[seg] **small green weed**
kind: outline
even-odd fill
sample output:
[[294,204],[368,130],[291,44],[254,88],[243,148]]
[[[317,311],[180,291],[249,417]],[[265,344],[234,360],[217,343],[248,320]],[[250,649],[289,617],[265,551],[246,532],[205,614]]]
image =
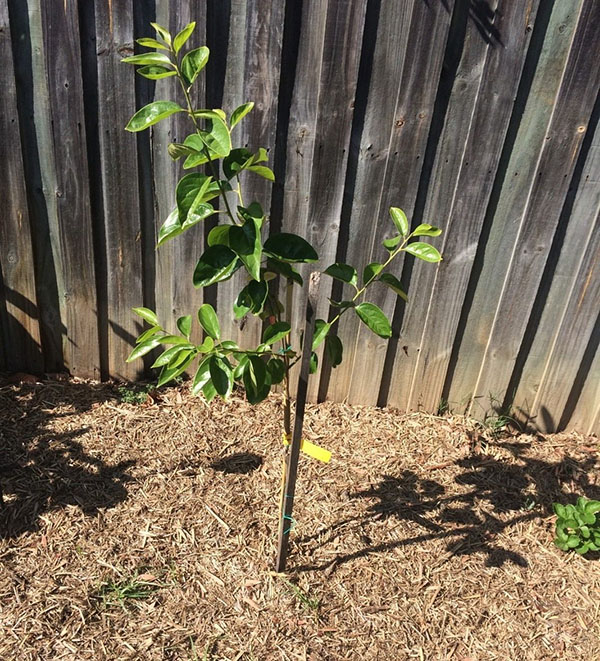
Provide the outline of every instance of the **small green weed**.
[[135,384],[127,385],[118,386],[117,390],[119,395],[119,401],[122,403],[126,403],[136,405],[144,404],[148,398],[148,393],[155,388],[152,384],[143,385]]
[[317,598],[311,597],[307,592],[303,591],[300,587],[283,577],[280,577],[284,584],[288,587],[289,591],[293,594],[306,610],[318,617],[318,612],[320,608],[321,604],[320,600]]
[[98,593],[104,607],[120,606],[123,610],[127,611],[127,607],[136,601],[146,599],[163,586],[152,574],[146,573],[142,573],[129,577],[124,577],[119,580],[111,578],[103,582],[100,586]]
[[571,504],[565,505],[554,503],[553,508],[557,516],[555,545],[563,551],[573,550],[582,555],[590,551],[600,551],[600,501],[590,500],[579,496],[576,506]]

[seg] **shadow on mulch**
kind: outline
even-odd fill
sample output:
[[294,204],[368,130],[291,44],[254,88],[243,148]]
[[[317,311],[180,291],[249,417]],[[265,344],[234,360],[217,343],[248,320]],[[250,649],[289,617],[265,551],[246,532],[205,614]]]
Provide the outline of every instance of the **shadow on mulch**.
[[86,452],[77,438],[90,430],[86,426],[57,433],[50,425],[51,421],[59,417],[87,411],[111,398],[110,389],[104,386],[70,382],[68,388],[58,382],[55,387],[47,383],[42,387],[25,384],[0,389],[0,483],[4,499],[0,506],[0,538],[15,538],[24,533],[38,530],[40,517],[46,512],[70,505],[78,505],[86,515],[94,514],[101,508],[111,507],[127,498],[126,483],[131,479],[127,471],[136,462],[129,460],[112,465],[105,462],[100,456]]
[[244,452],[242,453],[236,453],[222,458],[210,464],[210,467],[217,471],[227,474],[247,474],[256,470],[263,464],[263,458],[255,453]]
[[[349,499],[366,499],[375,501],[363,516],[346,518],[319,532],[299,539],[299,544],[317,540],[317,548],[325,546],[338,536],[340,529],[349,524],[362,525],[391,518],[412,523],[424,531],[420,534],[397,541],[374,544],[365,533],[361,536],[365,547],[354,552],[340,554],[326,563],[300,566],[295,571],[333,570],[340,565],[368,555],[438,539],[451,539],[447,547],[448,557],[484,553],[487,567],[498,567],[508,562],[523,567],[529,566],[523,555],[497,545],[494,541],[497,535],[517,524],[540,518],[552,512],[552,502],[574,502],[581,495],[594,500],[600,499],[600,487],[589,482],[589,473],[595,469],[596,457],[578,461],[569,457],[557,462],[549,462],[526,456],[526,450],[532,446],[529,442],[498,442],[495,446],[506,449],[522,462],[521,466],[511,465],[484,454],[475,454],[444,465],[461,467],[462,472],[454,478],[455,484],[473,487],[465,493],[447,495],[447,487],[433,480],[420,478],[411,470],[404,470],[398,475],[383,475],[382,480],[368,489],[349,494]],[[594,560],[598,554],[588,554],[588,560]],[[573,487],[565,490],[566,483]]]

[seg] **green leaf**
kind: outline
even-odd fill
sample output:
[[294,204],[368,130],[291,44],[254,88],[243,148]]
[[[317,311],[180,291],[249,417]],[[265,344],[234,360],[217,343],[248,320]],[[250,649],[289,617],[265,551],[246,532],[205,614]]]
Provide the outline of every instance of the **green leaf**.
[[130,354],[126,360],[127,364],[143,356],[148,353],[161,344],[162,337],[154,337],[137,345]]
[[243,372],[245,368],[248,361],[248,356],[245,354],[241,354],[238,359],[238,363],[234,369],[233,374],[234,380],[238,380],[242,378]]
[[566,518],[566,510],[564,506],[562,504],[558,503],[553,503],[553,508],[556,515],[561,518]]
[[174,67],[170,59],[166,54],[153,52],[147,52],[145,53],[139,54],[123,58],[120,62],[138,65],[156,65],[170,68]]
[[231,150],[231,139],[230,132],[223,120],[218,117],[214,117],[211,121],[211,126],[208,132],[200,134],[202,139],[208,148],[211,155],[211,159],[227,157]]
[[427,262],[434,263],[441,261],[442,258],[437,249],[429,244],[422,242],[415,242],[408,245],[403,249],[407,252]]
[[171,36],[167,29],[166,29],[157,23],[151,22],[150,24],[165,42],[171,47],[172,41]]
[[391,252],[400,244],[403,238],[400,234],[391,238],[383,240],[383,244],[386,249]]
[[357,283],[357,272],[355,268],[345,263],[334,263],[325,269],[324,273],[338,280],[352,285],[356,287]]
[[218,340],[220,336],[220,327],[217,315],[212,305],[205,303],[198,310],[198,319],[202,327],[211,338]]
[[376,262],[368,264],[364,269],[363,274],[363,285],[366,285],[372,281],[383,269],[383,265]]
[[592,500],[586,502],[585,507],[585,511],[586,513],[595,514],[599,512],[600,512],[600,501]]
[[212,337],[207,335],[204,340],[201,344],[196,347],[200,353],[210,353],[213,349],[215,345],[214,341]]
[[147,308],[143,307],[136,307],[131,310],[137,315],[149,323],[154,326],[158,326],[159,324],[158,319],[155,312]]
[[159,338],[159,342],[162,344],[186,345],[190,344],[187,339],[181,336],[177,335],[164,335]]
[[207,242],[209,246],[218,245],[223,245],[229,247],[229,233],[233,225],[217,225],[211,229],[209,233],[207,238]]
[[270,375],[270,379],[272,386],[280,383],[284,380],[285,376],[285,365],[284,361],[278,358],[271,358],[267,363],[267,370]]
[[253,162],[254,158],[251,152],[245,148],[237,148],[231,150],[229,154],[223,159],[223,172],[227,180],[229,180],[236,176]]
[[177,208],[174,208],[169,215],[159,230],[157,247],[159,247],[169,240],[181,234],[184,230],[180,222]]
[[401,282],[399,281],[397,277],[390,273],[384,273],[377,279],[387,285],[390,288],[399,296],[405,301],[408,302],[408,298],[407,295],[402,288]]
[[173,41],[173,48],[176,54],[177,54],[192,34],[196,24],[195,22],[191,22],[182,30],[176,35]]
[[211,402],[217,394],[217,392],[212,382],[210,380],[203,386],[202,391],[203,395],[208,404]]
[[183,335],[189,339],[191,333],[192,321],[192,315],[186,315],[177,319],[177,326],[179,330]]
[[401,209],[394,207],[390,207],[390,215],[397,229],[403,237],[409,235],[409,225],[408,220],[405,213]]
[[232,129],[252,110],[254,106],[254,102],[249,102],[239,106],[235,109],[231,115],[230,121],[230,125]]
[[219,245],[215,245],[209,247],[200,258],[196,266],[193,277],[193,283],[196,288],[208,286],[229,279],[241,264],[234,252],[225,246]]
[[176,378],[184,372],[195,357],[195,353],[190,352],[183,362],[175,366],[165,366],[162,371],[156,386],[159,387]]
[[167,150],[170,156],[175,162],[182,157],[197,153],[197,151],[191,147],[184,144],[178,143],[169,143]]
[[256,404],[263,400],[268,396],[270,389],[270,384],[266,367],[264,361],[258,356],[248,356],[248,361],[245,366],[242,377],[248,401],[252,404]]
[[344,309],[351,307],[355,307],[356,305],[355,301],[350,300],[336,301],[330,298],[328,300],[333,307]]
[[312,343],[312,350],[316,349],[323,341],[327,335],[331,327],[330,324],[321,319],[317,319],[315,322],[315,330]]
[[294,263],[299,262],[314,262],[318,261],[318,255],[312,246],[303,238],[291,233],[281,233],[272,235],[266,241],[263,248],[264,252],[282,261]]
[[325,342],[325,350],[326,352],[332,367],[335,368],[343,361],[343,346],[339,337],[335,335],[327,335]]
[[297,283],[301,286],[303,285],[303,280],[299,272],[286,262],[282,262],[275,259],[271,258],[267,260],[267,269],[281,275],[287,279]]
[[182,225],[183,230],[187,229],[197,223],[215,213],[214,208],[208,203],[204,201],[212,182],[212,177],[199,173],[195,172],[184,175],[177,185],[176,190],[176,197],[179,221]]
[[246,315],[249,311],[258,316],[263,311],[265,302],[268,294],[268,284],[264,281],[255,281],[253,280],[245,287],[240,292],[233,307],[236,318],[239,319]]
[[136,42],[142,46],[151,48],[155,48],[159,49],[168,50],[168,47],[163,44],[152,38],[143,37],[143,38],[136,39]]
[[429,236],[434,237],[438,236],[442,233],[441,229],[426,223],[417,226],[412,233],[413,236]]
[[202,389],[210,380],[210,369],[209,371],[210,356],[206,356],[200,363],[198,367],[193,381],[192,392],[194,395],[198,395],[202,390]]
[[143,342],[152,337],[162,330],[161,326],[155,325],[143,332],[136,340],[136,344],[139,344]]
[[212,382],[218,394],[225,400],[231,393],[233,386],[233,372],[227,360],[218,356],[211,356],[209,363],[209,369]]
[[367,325],[371,331],[383,338],[389,338],[392,334],[392,329],[389,321],[381,309],[377,306],[371,303],[361,303],[354,308],[361,321]]
[[263,344],[271,345],[280,340],[290,333],[291,329],[290,325],[286,322],[276,322],[265,329],[263,336]]
[[137,71],[137,73],[148,79],[155,80],[173,76],[177,75],[175,71],[162,66],[152,65],[148,66],[140,67]]
[[192,347],[191,343],[186,346],[180,345],[176,345],[169,348],[164,351],[156,360],[151,367],[152,369],[166,365],[168,365],[174,357],[178,356],[179,353],[183,351],[189,351]]
[[191,85],[205,66],[208,61],[210,52],[207,47],[204,46],[199,48],[189,51],[184,57],[181,63],[181,71],[188,85]]
[[275,182],[275,177],[273,171],[269,167],[257,165],[248,166],[248,170],[257,174],[261,176],[266,179]]
[[262,249],[260,231],[260,220],[251,218],[241,226],[232,226],[229,233],[229,246],[238,256],[245,266],[251,277],[256,281],[260,280],[260,267],[262,256]]
[[309,374],[313,374],[317,372],[318,366],[318,358],[317,354],[313,351],[311,354],[309,366]]
[[141,131],[174,114],[183,110],[177,103],[169,101],[157,101],[149,104],[137,111],[129,121],[125,129],[131,132],[136,132]]
[[580,540],[578,536],[574,535],[570,535],[567,540],[566,544],[568,548],[574,548],[580,544]]

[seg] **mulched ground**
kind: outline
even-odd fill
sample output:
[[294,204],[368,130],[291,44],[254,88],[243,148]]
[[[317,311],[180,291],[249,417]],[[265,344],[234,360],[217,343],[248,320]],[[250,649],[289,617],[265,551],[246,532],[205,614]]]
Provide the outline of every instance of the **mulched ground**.
[[600,658],[600,562],[559,551],[553,545],[551,501],[573,502],[579,493],[599,500],[598,439],[569,434],[542,436],[505,434],[497,438],[473,420],[328,404],[309,407],[305,437],[334,451],[330,465],[302,458],[288,575],[273,573],[281,467],[279,399],[253,408],[240,399],[206,405],[182,387],[165,390],[142,405],[121,403],[115,386],[72,381],[0,387],[0,477],[5,503],[0,519],[0,659],[145,659],[351,660],[392,659],[523,660]]

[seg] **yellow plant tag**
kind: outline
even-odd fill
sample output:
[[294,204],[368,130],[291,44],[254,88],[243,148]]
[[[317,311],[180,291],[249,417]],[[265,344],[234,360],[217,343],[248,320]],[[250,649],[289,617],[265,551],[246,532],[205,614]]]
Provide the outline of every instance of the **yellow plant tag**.
[[[315,444],[307,440],[301,439],[300,449],[309,456],[325,463],[330,461],[332,454],[330,451]],[[290,445],[290,439],[283,433],[283,445]]]

